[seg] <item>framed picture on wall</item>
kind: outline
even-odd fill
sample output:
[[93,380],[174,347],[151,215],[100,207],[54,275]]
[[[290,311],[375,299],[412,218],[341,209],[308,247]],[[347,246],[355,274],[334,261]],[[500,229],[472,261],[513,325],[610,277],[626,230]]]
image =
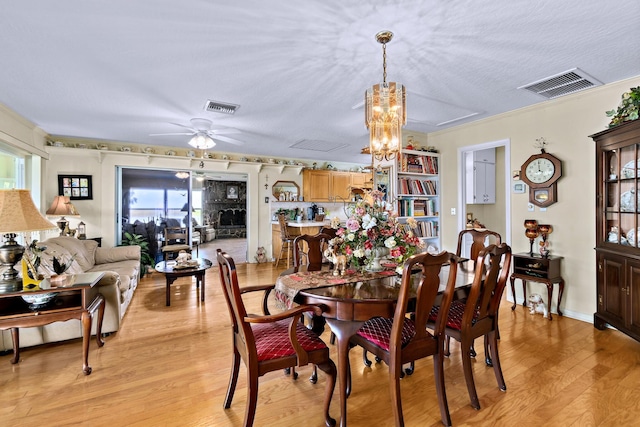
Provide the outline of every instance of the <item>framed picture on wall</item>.
[[238,199],[239,190],[238,185],[228,184],[227,183],[226,190],[226,198],[229,199]]
[[67,196],[72,200],[92,200],[92,176],[88,175],[58,175],[58,185],[59,189],[58,191],[59,195]]

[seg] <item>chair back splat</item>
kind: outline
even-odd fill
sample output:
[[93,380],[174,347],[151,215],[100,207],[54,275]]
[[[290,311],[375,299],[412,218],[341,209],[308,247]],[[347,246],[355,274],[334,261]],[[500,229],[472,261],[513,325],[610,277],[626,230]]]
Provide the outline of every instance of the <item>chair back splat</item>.
[[[328,241],[332,238],[329,234],[321,233],[314,235],[302,235],[296,236],[293,243],[294,257],[294,266],[300,266],[303,262],[302,258],[306,258],[307,264],[310,270],[320,270],[321,267],[324,261],[324,251],[328,245]],[[307,245],[303,244],[304,241]]]
[[462,251],[464,241],[466,236],[472,236],[472,244],[470,248],[470,252],[468,259],[475,260],[479,254],[481,250],[488,246],[490,244],[500,245],[502,241],[501,235],[494,231],[488,230],[466,229],[459,232],[457,246],[456,255],[463,256]]
[[227,254],[218,249],[217,256],[221,284],[232,322],[233,348],[232,366],[228,388],[224,404],[225,409],[230,408],[236,386],[239,372],[240,361],[244,361],[247,371],[247,402],[243,427],[253,426],[257,404],[258,390],[258,378],[269,372],[313,363],[327,374],[323,408],[325,423],[328,427],[335,426],[335,420],[329,416],[329,408],[336,382],[336,366],[329,356],[329,350],[323,341],[312,331],[303,326],[299,319],[302,314],[311,311],[319,315],[323,312],[319,306],[302,305],[274,315],[255,315],[247,313],[241,293],[257,291],[270,291],[274,285],[244,287],[240,289],[234,260]]
[[[444,331],[446,323],[445,315],[437,320],[435,330],[432,335],[426,328],[430,313],[438,295],[441,281],[440,275],[444,264],[448,264],[448,276],[445,275],[446,285],[442,294],[441,307],[449,307],[453,298],[458,265],[455,261],[456,257],[451,253],[443,252],[437,255],[423,253],[414,255],[405,262],[398,300],[393,319],[377,317],[366,322],[351,340],[353,344],[359,345],[385,362],[389,367],[391,397],[396,426],[404,426],[400,390],[400,381],[403,364],[433,355],[436,389],[442,422],[447,426],[451,424],[445,390],[443,361],[444,357]],[[415,309],[410,309],[415,299]],[[419,275],[412,274],[417,268]],[[409,309],[411,316],[406,317]]]

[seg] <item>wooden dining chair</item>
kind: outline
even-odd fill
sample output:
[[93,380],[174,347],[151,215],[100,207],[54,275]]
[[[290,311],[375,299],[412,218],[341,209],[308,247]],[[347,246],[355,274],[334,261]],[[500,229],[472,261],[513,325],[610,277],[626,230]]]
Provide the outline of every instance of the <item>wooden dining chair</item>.
[[498,245],[490,245],[481,251],[475,260],[475,270],[474,279],[468,297],[464,300],[456,300],[452,302],[448,311],[443,305],[433,308],[429,317],[429,327],[439,328],[443,311],[447,311],[445,333],[447,337],[452,337],[461,343],[461,348],[463,368],[472,407],[480,410],[480,405],[475,386],[470,350],[475,339],[484,336],[485,364],[493,367],[497,382],[500,390],[506,391],[506,386],[500,364],[497,341],[498,318],[499,307],[509,274],[511,259],[511,248],[505,244]]
[[164,261],[175,258],[180,251],[185,251],[191,254],[191,247],[188,243],[186,230],[182,228],[170,228],[168,227],[164,229],[164,241],[161,250]]
[[274,266],[279,266],[280,261],[283,257],[286,250],[287,264],[288,269],[291,262],[291,256],[293,249],[293,242],[294,238],[289,233],[286,217],[284,213],[278,214],[278,219],[280,230],[281,245],[281,249],[274,263]]
[[462,253],[466,238],[466,236],[471,236],[472,242],[468,258],[471,260],[475,260],[480,252],[482,250],[490,244],[498,245],[502,243],[502,239],[500,234],[494,231],[489,230],[465,229],[458,234],[458,240],[457,244],[456,255],[460,257],[467,255]]
[[265,290],[265,286],[245,287],[240,290],[234,259],[218,248],[217,256],[221,284],[232,322],[233,346],[233,357],[231,374],[223,408],[228,409],[231,405],[238,378],[240,361],[244,361],[247,371],[247,401],[243,426],[248,427],[253,425],[257,403],[259,377],[269,372],[313,363],[327,374],[327,383],[325,388],[324,407],[325,424],[329,427],[335,426],[336,421],[330,416],[329,409],[336,381],[336,366],[329,356],[329,350],[325,343],[312,331],[304,326],[299,320],[302,313],[313,312],[320,316],[322,311],[320,307],[312,305],[302,305],[274,315],[251,315],[247,313],[242,298],[242,293],[260,290]]
[[[325,260],[323,254],[328,242],[332,237],[329,234],[320,233],[313,235],[302,235],[296,236],[293,243],[294,262],[294,267],[300,267],[306,259],[307,271],[316,271],[321,270]],[[316,383],[317,379],[317,367],[314,365],[312,373],[309,379],[309,382]],[[335,342],[335,336],[332,332],[330,340],[332,344]],[[309,318],[312,323],[311,313],[305,313]],[[292,369],[294,378],[298,378],[295,372],[295,369]]]
[[[439,291],[440,283],[439,275],[444,264],[449,263],[449,272],[440,305],[443,309],[451,304],[455,288],[457,265],[454,254],[443,252],[436,255],[425,253],[413,255],[405,263],[396,307],[393,318],[376,317],[367,321],[350,340],[352,344],[360,346],[386,363],[389,367],[389,374],[391,398],[396,426],[404,426],[401,397],[400,380],[402,373],[402,365],[429,356],[433,356],[435,382],[442,423],[450,427],[451,422],[445,390],[444,373],[444,340],[445,314],[441,315],[437,320],[433,334],[427,330],[426,324]],[[407,309],[415,288],[416,306],[410,317],[407,317]],[[421,275],[417,276],[417,288],[413,283],[412,271],[418,267],[421,271]]]
[[294,266],[295,267],[302,265],[306,259],[306,264],[310,270],[319,270],[325,261],[324,252],[328,244],[328,241],[332,238],[329,234],[321,233],[313,235],[302,235],[296,236],[293,242]]

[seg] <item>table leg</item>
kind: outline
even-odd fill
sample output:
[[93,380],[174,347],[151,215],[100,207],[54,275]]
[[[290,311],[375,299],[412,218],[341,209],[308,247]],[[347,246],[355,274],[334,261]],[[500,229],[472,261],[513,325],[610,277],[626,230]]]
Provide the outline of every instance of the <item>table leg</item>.
[[526,280],[522,279],[523,291],[523,304],[522,302],[523,307],[526,307],[527,305],[526,286]]
[[98,303],[98,314],[96,332],[96,338],[97,346],[100,347],[104,346],[104,341],[102,337],[102,327],[106,303],[104,298],[100,293],[93,302],[89,310],[93,316],[95,312],[95,304]]
[[347,392],[349,371],[349,364],[348,360],[349,352],[349,340],[365,322],[351,321],[345,321],[327,318],[327,322],[337,338],[338,360],[338,373],[340,397],[340,408],[341,416],[339,425],[342,427],[347,427]]
[[92,369],[88,363],[88,358],[90,338],[92,315],[87,311],[83,311],[81,318],[83,333],[82,345],[83,347],[83,373],[86,375],[91,375]]
[[560,309],[560,306],[564,290],[565,281],[561,277],[559,284],[559,289],[557,307],[557,311],[559,316],[563,316],[563,314]]
[[516,302],[515,287],[515,277],[511,276],[510,279],[512,295],[513,299],[514,299],[513,304],[511,308],[514,311],[517,304]]
[[551,321],[552,319],[551,309],[551,305],[553,290],[554,285],[553,282],[547,282],[546,285],[547,285],[548,295],[548,320]]
[[200,278],[201,284],[200,289],[201,297],[201,301],[204,301],[205,299],[205,272],[203,271],[201,275],[200,273]]
[[20,356],[19,337],[19,328],[11,328],[12,339],[13,343],[13,357],[11,360],[11,364],[17,364],[19,361]]
[[170,306],[170,288],[171,284],[175,281],[175,278],[171,278],[167,276],[166,277],[166,306]]

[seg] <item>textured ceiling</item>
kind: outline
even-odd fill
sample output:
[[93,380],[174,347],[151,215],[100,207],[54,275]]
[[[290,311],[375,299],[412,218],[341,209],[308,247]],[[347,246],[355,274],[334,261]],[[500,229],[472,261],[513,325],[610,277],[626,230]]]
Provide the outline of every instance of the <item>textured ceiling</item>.
[[[407,0],[362,1],[334,0],[286,2],[278,0],[212,1],[199,0],[165,1],[12,0],[3,2],[0,23],[0,101],[50,134],[152,145],[186,146],[189,136],[153,136],[149,134],[181,132],[192,117],[212,119],[214,126],[234,127],[242,132],[230,136],[245,143],[241,148],[219,140],[216,151],[238,151],[257,156],[285,156],[294,158],[369,162],[359,151],[368,144],[362,101],[366,88],[382,80],[382,48],[374,39],[378,30],[393,30],[395,37],[387,46],[387,79],[406,85],[409,121],[404,131],[430,132],[537,103],[546,99],[517,87],[578,67],[604,84],[640,75],[640,56],[628,41],[640,40],[640,1],[634,0],[607,2],[600,0],[479,1]],[[235,115],[207,112],[203,109],[208,99],[241,105]]]

